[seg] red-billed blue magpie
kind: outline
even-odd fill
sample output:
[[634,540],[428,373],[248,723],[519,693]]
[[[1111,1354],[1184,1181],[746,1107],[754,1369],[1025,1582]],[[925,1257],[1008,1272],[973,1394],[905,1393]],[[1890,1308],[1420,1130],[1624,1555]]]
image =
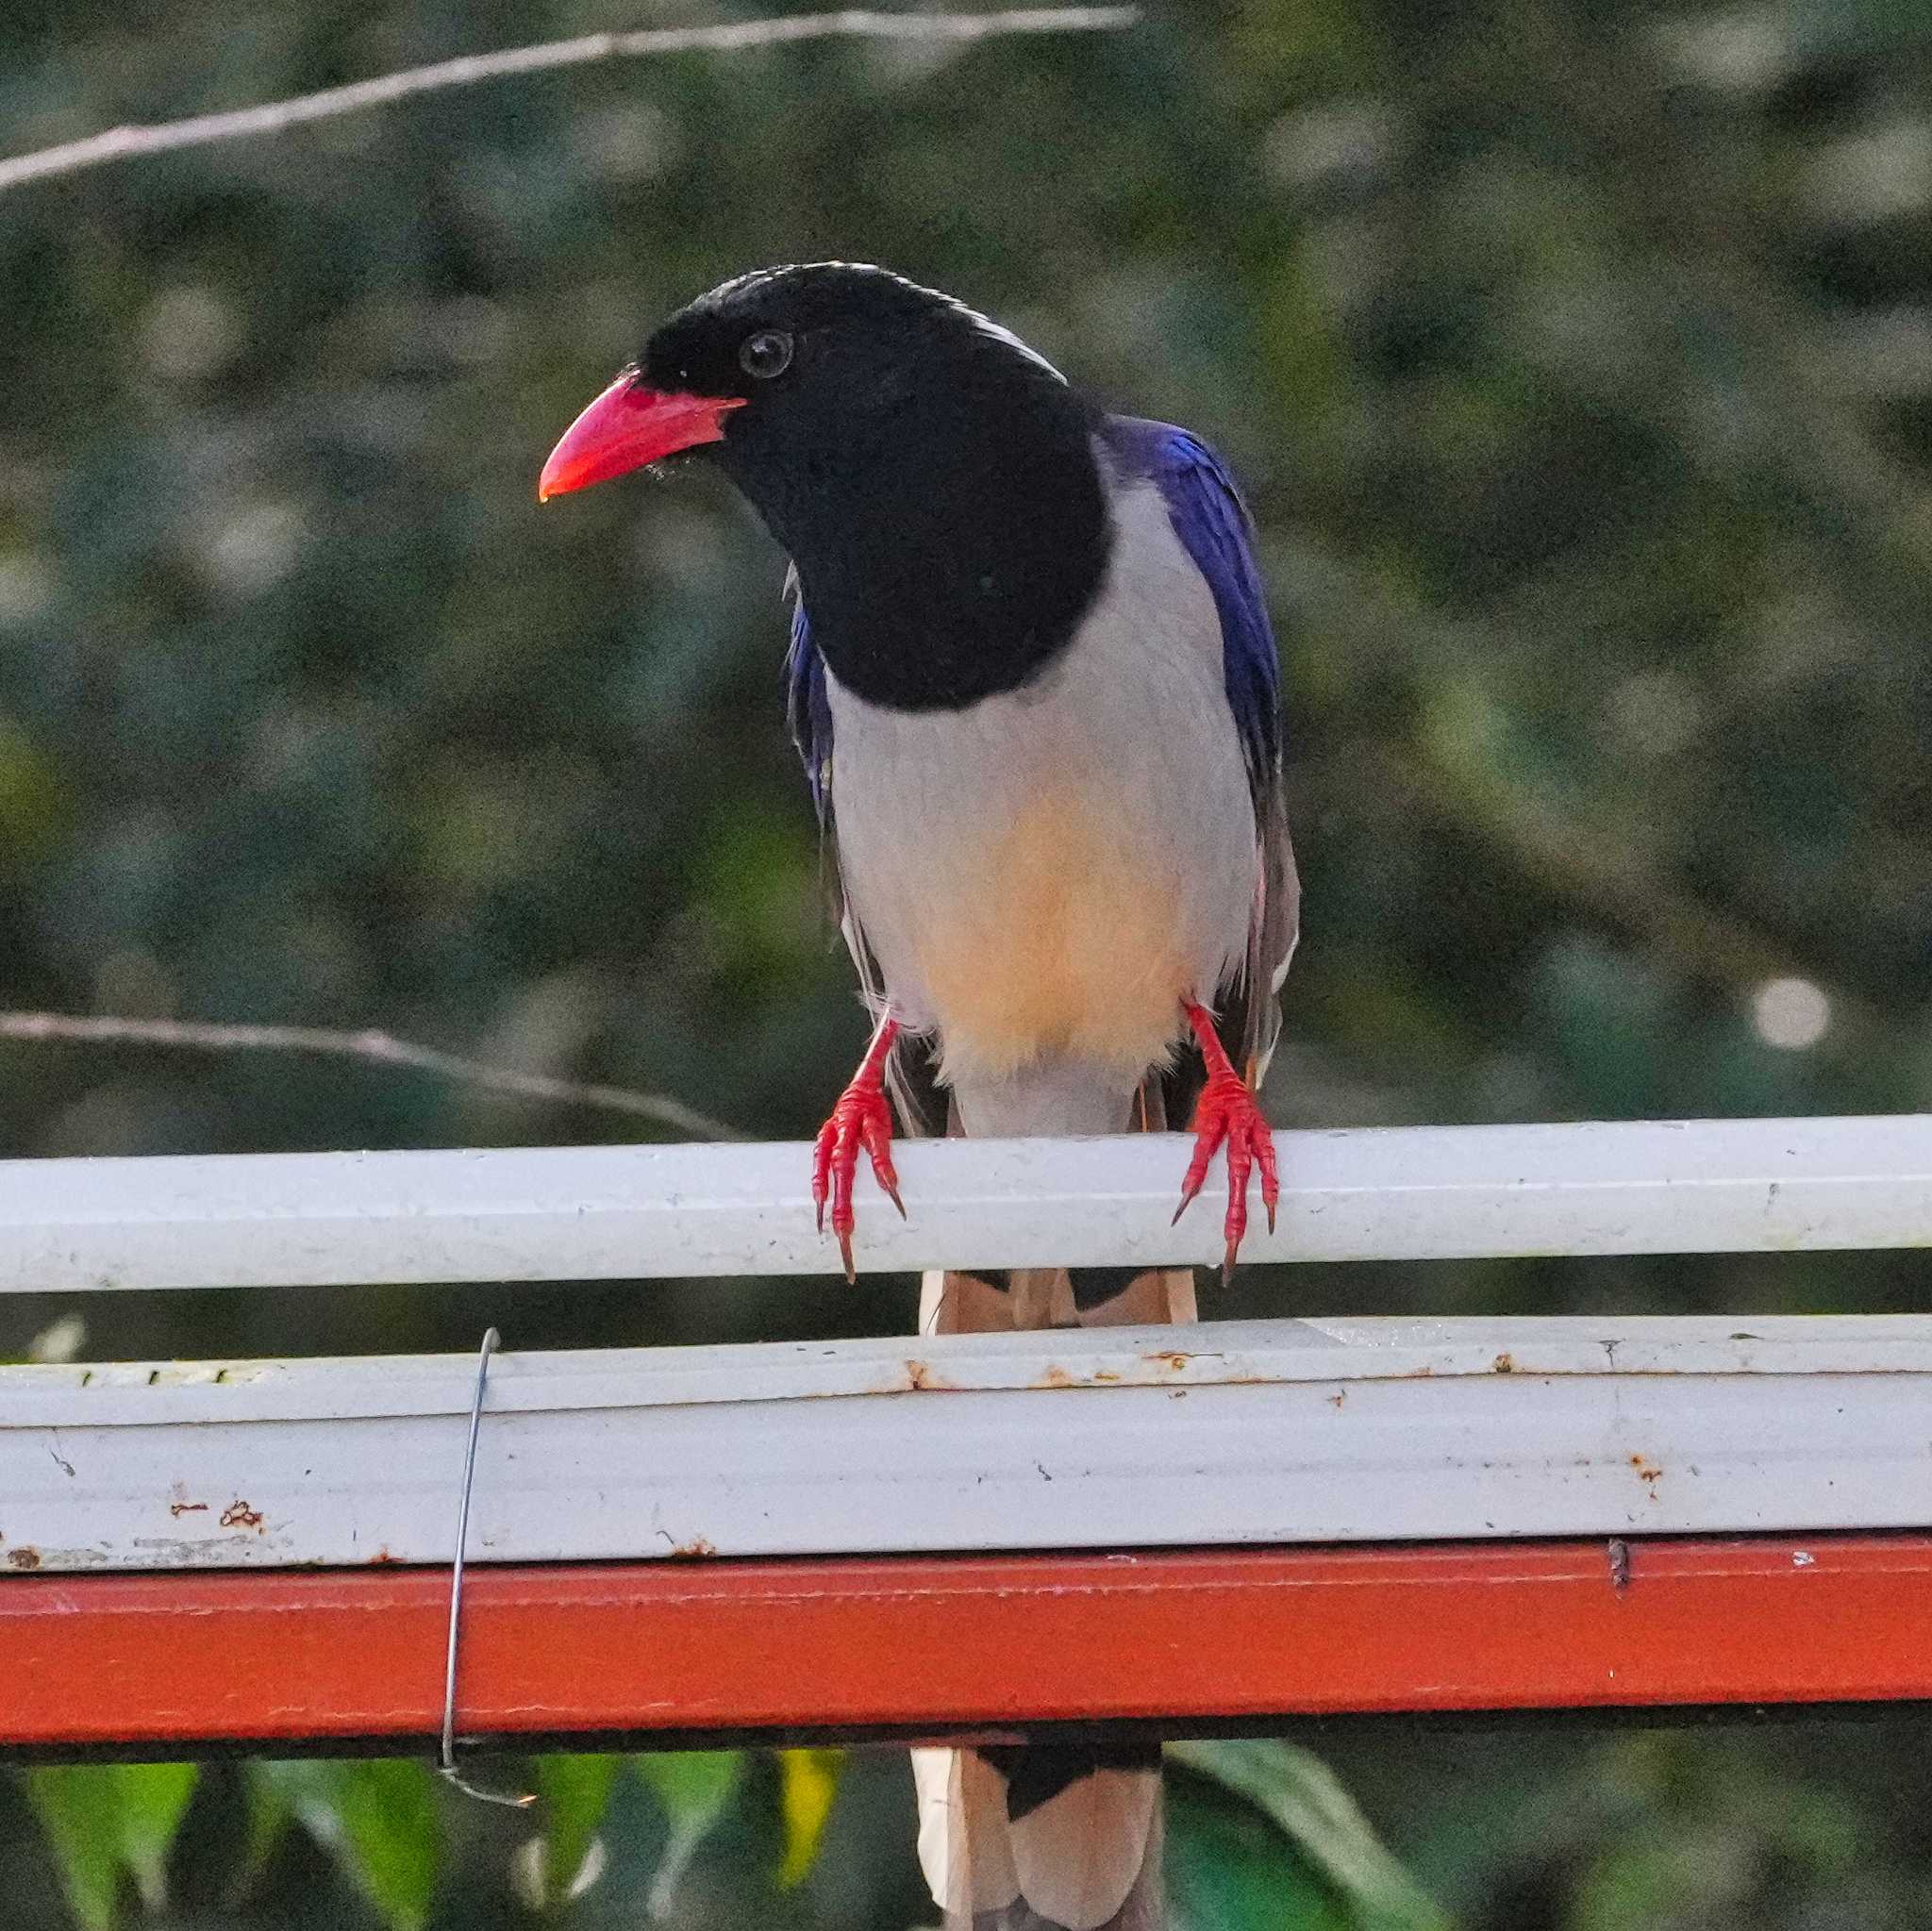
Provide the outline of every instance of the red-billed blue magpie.
[[[1195,1140],[1180,1205],[1199,1191],[1214,1150],[1227,1147],[1226,1266],[1240,1247],[1253,1167],[1272,1223],[1277,1191],[1273,1145],[1253,1093],[1278,1030],[1277,992],[1297,935],[1297,887],[1281,791],[1277,662],[1243,507],[1221,460],[1186,429],[1103,413],[1018,338],[957,300],[873,266],[826,263],[758,271],[725,283],[673,316],[557,444],[539,483],[545,498],[692,450],[724,468],[791,558],[792,622],[787,670],[790,717],[841,881],[843,930],[876,1021],[871,1046],[818,1140],[812,1190],[851,1270],[852,1185],[861,1149],[895,1205],[887,1074],[912,1118],[937,1103],[952,1130],[980,1135],[1109,1133],[1191,1114]],[[922,1806],[921,1856],[949,1923],[982,1931],[1146,1931],[1161,1923],[1158,1745],[1040,1745],[916,1754]],[[929,1281],[927,1301],[941,1329],[1193,1317],[1191,1275],[1089,1269]]]

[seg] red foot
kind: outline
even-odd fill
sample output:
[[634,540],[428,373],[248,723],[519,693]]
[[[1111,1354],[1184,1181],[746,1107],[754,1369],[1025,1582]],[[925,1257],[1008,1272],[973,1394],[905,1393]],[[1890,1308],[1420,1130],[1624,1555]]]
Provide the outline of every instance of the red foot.
[[1247,1224],[1247,1190],[1251,1170],[1258,1165],[1269,1229],[1274,1232],[1279,1193],[1277,1169],[1271,1130],[1253,1093],[1230,1063],[1208,1011],[1191,1001],[1183,1007],[1206,1060],[1208,1077],[1194,1112],[1191,1128],[1196,1137],[1193,1154],[1183,1181],[1182,1199],[1173,1219],[1176,1222],[1203,1187],[1212,1156],[1224,1140],[1227,1149],[1228,1198],[1224,1228],[1226,1243],[1223,1268],[1224,1282],[1231,1277]]
[[852,1192],[859,1151],[865,1150],[878,1183],[904,1218],[905,1211],[890,1150],[892,1131],[891,1113],[883,1087],[883,1067],[900,1024],[891,1018],[882,1020],[858,1073],[841,1096],[817,1139],[812,1173],[812,1196],[820,1232],[824,1232],[827,1199],[831,1207],[831,1227],[838,1240],[848,1284],[856,1280],[852,1245],[855,1219]]

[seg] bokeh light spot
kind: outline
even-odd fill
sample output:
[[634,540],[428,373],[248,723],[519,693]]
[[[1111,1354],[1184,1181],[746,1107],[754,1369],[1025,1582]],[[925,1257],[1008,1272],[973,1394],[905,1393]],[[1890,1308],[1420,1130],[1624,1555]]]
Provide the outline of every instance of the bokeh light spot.
[[1829,997],[1818,985],[1803,977],[1786,976],[1768,980],[1755,991],[1752,1004],[1753,1024],[1761,1040],[1782,1050],[1805,1050],[1820,1042],[1830,1025],[1831,1010]]

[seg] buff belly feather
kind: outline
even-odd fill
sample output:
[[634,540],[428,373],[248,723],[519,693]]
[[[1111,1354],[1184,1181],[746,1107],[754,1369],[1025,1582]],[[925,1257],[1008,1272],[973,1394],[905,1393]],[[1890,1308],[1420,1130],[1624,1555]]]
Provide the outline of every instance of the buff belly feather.
[[1181,999],[1211,999],[1243,956],[1258,860],[1254,814],[1238,741],[1227,726],[1218,615],[1150,490],[1122,498],[1122,540],[1103,594],[1062,657],[1030,686],[957,712],[896,712],[873,707],[830,681],[837,749],[833,789],[840,863],[850,909],[880,968],[885,994],[909,1029],[937,1031],[945,1078],[963,1086],[1022,1078],[1033,1064],[1078,1065],[1129,1088],[1181,1037]]

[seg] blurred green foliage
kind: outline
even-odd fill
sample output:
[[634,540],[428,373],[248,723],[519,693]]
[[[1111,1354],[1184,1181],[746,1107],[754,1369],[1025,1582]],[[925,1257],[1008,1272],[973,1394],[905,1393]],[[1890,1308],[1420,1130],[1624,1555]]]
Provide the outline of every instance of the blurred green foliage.
[[[731,1890],[765,1923],[848,1923],[852,1878],[908,1923],[924,1908],[906,1896],[905,1873],[825,1868],[821,1856],[850,1759],[841,1750],[790,1749],[774,1754],[775,1788],[745,1798],[745,1752],[661,1753],[628,1759],[656,1814],[641,1821],[622,1803],[624,1759],[611,1756],[549,1756],[532,1765],[539,1811],[462,1811],[425,1766],[405,1760],[255,1762],[205,1775],[193,1765],[62,1766],[30,1771],[22,1779],[72,1912],[86,1931],[114,1931],[137,1906],[146,1922],[168,1923],[170,1862],[206,1866],[206,1855],[175,1854],[196,1794],[207,1822],[243,1806],[246,1854],[224,1872],[225,1916],[247,1923],[251,1893],[267,1889],[266,1908],[289,1908],[287,1827],[295,1823],[333,1867],[305,1885],[326,1899],[325,1922],[380,1923],[384,1931],[417,1931],[448,1914],[435,1910],[448,1836],[463,1824],[465,1870],[494,1884],[484,1910],[491,1922],[588,1925],[613,1922],[723,1925],[733,1921]],[[1305,1753],[1275,1742],[1176,1745],[1188,1773],[1172,1791],[1169,1838],[1178,1931],[1448,1931],[1448,1922],[1397,1868],[1328,1772]],[[745,1855],[748,1841],[774,1844],[779,1861],[759,1879]],[[719,1827],[734,1816],[750,1832],[735,1838]]]
[[[508,1064],[669,1092],[766,1136],[811,1129],[859,1047],[863,1020],[823,920],[810,811],[777,715],[780,559],[717,477],[617,485],[538,512],[532,478],[557,432],[672,306],[746,265],[830,255],[881,259],[997,313],[1108,399],[1203,431],[1248,481],[1282,637],[1307,927],[1268,1102],[1294,1124],[1910,1108],[1932,1105],[1932,15],[1916,0],[1228,0],[1110,36],[941,48],[851,44],[579,68],[19,189],[0,216],[0,1006],[383,1028]],[[512,1867],[523,1825],[449,1801],[404,1767],[205,1773],[171,1845],[167,1776],[0,1784],[0,1894],[27,1931],[172,1888],[174,1922],[316,1926],[391,1922],[634,1923],[675,1856],[672,1922],[908,1926],[922,1915],[902,1762],[851,1758],[802,1883],[773,1890],[810,1783],[774,1762],[631,1776],[543,1766],[552,1856]],[[1932,1924],[1921,1723],[1668,1735],[1345,1730],[1322,1744],[1404,1857],[1469,1927],[1718,1931]],[[0,151],[327,85],[443,56],[637,22],[604,0],[58,4],[0,13]],[[0,1047],[0,1154],[33,1155],[611,1139],[636,1125],[356,1064],[23,1044]],[[472,1346],[489,1320],[516,1346],[891,1330],[910,1321],[910,1284],[884,1281],[101,1298],[87,1352],[132,1357]],[[1882,1308],[1923,1305],[1924,1264],[1904,1255],[1250,1270],[1208,1312]],[[1201,1923],[1247,1923],[1237,1892],[1284,1841],[1264,1806],[1177,1773],[1175,1882]],[[1276,1923],[1341,1923],[1333,1872],[1307,1860],[1277,1884]],[[73,1309],[31,1297],[0,1307],[0,1357]],[[601,1878],[559,1907],[597,1839]]]
[[70,1907],[86,1931],[110,1931],[119,1918],[124,1875],[149,1914],[162,1914],[168,1903],[167,1860],[199,1777],[192,1764],[119,1764],[96,1768],[55,1766],[33,1771],[25,1778],[25,1790],[60,1871]]

